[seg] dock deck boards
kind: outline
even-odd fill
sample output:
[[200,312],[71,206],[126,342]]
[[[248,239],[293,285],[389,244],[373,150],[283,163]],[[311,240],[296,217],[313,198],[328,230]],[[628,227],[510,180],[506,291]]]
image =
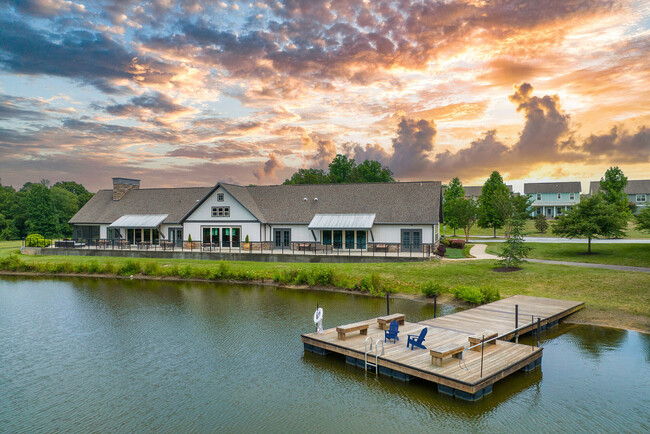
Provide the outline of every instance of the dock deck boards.
[[[441,367],[432,364],[429,349],[459,345],[469,346],[468,337],[488,330],[496,332],[507,340],[515,334],[510,333],[515,327],[515,305],[519,306],[519,328],[531,322],[531,315],[543,326],[553,323],[583,307],[585,303],[518,295],[492,303],[441,317],[415,323],[407,321],[399,329],[400,340],[395,343],[384,342],[384,354],[378,357],[379,366],[420,378],[469,393],[474,393],[541,358],[543,349],[499,339],[496,344],[484,347],[483,376],[480,371],[481,351],[465,351],[462,361],[455,359]],[[336,328],[324,330],[322,334],[310,333],[302,335],[303,343],[361,360],[365,358],[365,339],[370,336],[373,342],[384,339],[384,332],[373,319],[366,335],[352,334],[344,340],[338,340]],[[427,350],[406,348],[407,334],[419,334],[423,327],[429,327],[424,344]],[[375,351],[369,354],[368,361],[375,362]],[[532,327],[526,327],[519,334],[529,331]]]

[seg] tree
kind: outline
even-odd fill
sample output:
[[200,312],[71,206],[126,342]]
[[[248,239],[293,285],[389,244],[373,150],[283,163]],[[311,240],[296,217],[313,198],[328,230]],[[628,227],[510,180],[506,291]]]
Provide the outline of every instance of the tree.
[[538,214],[535,219],[535,228],[536,228],[538,232],[542,233],[546,233],[546,232],[548,228],[548,223],[544,215],[542,214]]
[[51,187],[54,188],[62,188],[66,190],[75,195],[77,200],[79,209],[84,206],[87,201],[91,199],[94,194],[90,192],[82,185],[72,181],[66,181],[62,182],[58,182]]
[[329,177],[331,183],[342,183],[351,182],[352,175],[353,175],[356,164],[354,159],[350,159],[346,156],[341,154],[337,154],[333,160],[329,165]]
[[636,220],[638,229],[643,230],[650,232],[650,207],[645,207],[640,213],[636,215]]
[[604,176],[600,181],[600,192],[607,203],[617,206],[622,212],[627,211],[628,207],[628,200],[627,195],[624,190],[628,181],[621,169],[617,167],[610,167],[606,172]]
[[463,186],[458,177],[456,177],[451,180],[444,193],[443,202],[443,212],[445,223],[454,230],[454,236],[456,236],[456,229],[461,227],[458,221],[458,217],[455,213],[454,201],[458,199],[464,198],[465,194]]
[[503,216],[497,207],[496,201],[502,200],[505,196],[511,194],[498,171],[494,171],[490,176],[483,186],[478,201],[478,225],[483,228],[494,228],[494,236],[496,239],[496,230],[502,228],[505,223]]
[[601,194],[598,194],[589,198],[585,198],[568,213],[559,217],[554,225],[553,230],[554,234],[570,238],[585,237],[588,239],[588,253],[591,253],[591,240],[596,237],[619,237],[624,236],[624,230],[627,225],[627,219],[620,211],[617,206],[606,202]]
[[351,181],[356,182],[394,182],[393,173],[388,167],[384,167],[380,162],[372,160],[365,160],[354,168],[351,177]]
[[20,238],[19,232],[15,226],[12,219],[7,219],[4,215],[0,213],[0,240],[15,240]]
[[59,235],[58,221],[58,217],[50,190],[44,184],[32,184],[27,192],[23,202],[27,217],[25,224],[27,232],[40,234],[46,237],[54,237]]
[[469,235],[471,227],[476,223],[478,208],[477,204],[472,198],[458,198],[453,201],[452,206],[452,212],[458,220],[459,228],[463,228],[466,242],[469,242]]
[[50,190],[58,219],[58,225],[62,236],[71,237],[73,232],[73,228],[68,222],[77,212],[79,210],[78,197],[73,193],[61,187],[53,186]]
[[507,268],[516,267],[524,261],[531,249],[531,247],[525,245],[522,233],[523,228],[525,224],[525,220],[518,217],[511,217],[508,224],[511,228],[510,236],[501,246],[498,256],[502,258],[500,262]]
[[513,227],[509,226],[513,219],[526,220],[531,205],[533,201],[532,197],[525,195],[521,195],[513,193],[506,188],[506,190],[499,189],[496,193],[492,201],[495,213],[504,223],[506,238],[509,238]]
[[324,184],[329,183],[329,177],[323,170],[319,169],[300,169],[295,173],[294,173],[290,179],[285,180],[284,184],[287,185],[310,184]]

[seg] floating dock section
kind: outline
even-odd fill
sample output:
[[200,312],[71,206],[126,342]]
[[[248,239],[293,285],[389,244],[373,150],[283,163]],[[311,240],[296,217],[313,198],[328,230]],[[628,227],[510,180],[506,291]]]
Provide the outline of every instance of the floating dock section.
[[[517,371],[529,371],[541,365],[542,348],[534,345],[525,345],[510,341],[526,333],[533,332],[557,325],[560,320],[584,307],[584,302],[579,302],[518,295],[446,316],[413,323],[399,314],[391,315],[391,319],[400,317],[399,340],[384,342],[386,318],[380,317],[325,330],[321,334],[311,333],[301,335],[305,350],[324,355],[336,353],[346,356],[346,362],[382,374],[408,381],[414,377],[435,383],[439,392],[469,401],[475,401],[490,393],[495,382]],[[424,327],[428,329],[422,345],[426,348],[407,349],[408,335],[420,335]]]

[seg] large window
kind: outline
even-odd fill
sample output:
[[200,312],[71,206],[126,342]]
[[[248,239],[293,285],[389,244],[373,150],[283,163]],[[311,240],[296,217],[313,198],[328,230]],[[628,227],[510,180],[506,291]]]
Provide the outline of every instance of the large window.
[[99,235],[100,231],[99,226],[74,226],[74,239],[99,239]]
[[321,230],[321,241],[323,245],[332,245],[334,249],[339,249],[343,248],[348,249],[366,249],[367,235],[367,231],[363,230]]
[[636,197],[636,202],[646,202],[646,195],[644,194],[637,194]]
[[230,215],[230,207],[225,206],[227,207],[212,207],[212,217],[229,217]]
[[215,247],[219,246],[224,247],[239,247],[241,240],[241,227],[202,227],[202,242],[213,244]]
[[157,244],[159,241],[159,233],[157,229],[128,228],[126,230],[127,237],[125,238],[132,244],[138,244],[143,242]]

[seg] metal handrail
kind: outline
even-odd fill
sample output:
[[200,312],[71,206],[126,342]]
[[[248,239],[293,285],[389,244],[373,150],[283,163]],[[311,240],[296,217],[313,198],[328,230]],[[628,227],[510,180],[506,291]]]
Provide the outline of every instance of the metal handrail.
[[[368,363],[368,354],[371,350],[372,352],[373,345],[372,338],[373,337],[369,336],[365,338],[364,347],[364,367],[365,371],[367,371]],[[367,343],[368,345],[368,340],[370,340],[370,347],[368,350]]]

